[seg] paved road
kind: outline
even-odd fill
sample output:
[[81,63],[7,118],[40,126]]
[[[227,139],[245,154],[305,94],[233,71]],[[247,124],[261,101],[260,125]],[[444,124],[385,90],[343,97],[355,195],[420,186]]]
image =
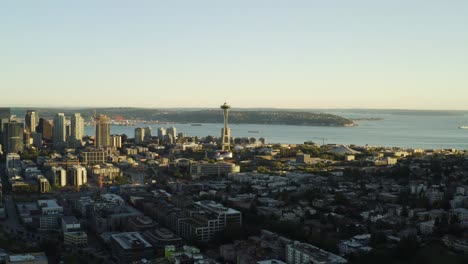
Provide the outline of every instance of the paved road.
[[20,223],[20,219],[17,213],[15,206],[15,204],[11,195],[6,195],[4,196],[6,215],[7,213],[7,218],[4,222],[3,220],[3,225],[5,229],[6,232],[16,235],[19,234],[21,235],[26,234],[26,230]]

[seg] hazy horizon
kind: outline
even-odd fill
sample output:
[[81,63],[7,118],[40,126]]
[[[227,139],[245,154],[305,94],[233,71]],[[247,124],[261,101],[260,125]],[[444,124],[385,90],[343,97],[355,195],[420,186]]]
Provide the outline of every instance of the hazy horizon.
[[226,101],[235,108],[332,109],[468,110],[468,80],[466,76],[468,69],[468,31],[468,1],[443,2],[434,0],[396,1],[389,2],[368,0],[346,1],[261,1],[240,1],[228,2],[211,0],[161,2],[157,1],[87,0],[72,2],[46,0],[42,1],[3,1],[0,5],[0,96],[0,106],[27,107],[91,107],[196,108],[214,108]]
[[[150,107],[128,106],[4,106],[0,105],[0,107],[5,107],[13,109],[30,110],[53,109],[57,109],[58,110],[62,109],[67,110],[82,110],[105,109],[136,109],[159,110],[217,110],[220,108],[215,106],[199,107]],[[468,112],[468,109],[416,109],[394,108],[290,108],[268,107],[235,107],[235,106],[231,108],[231,111],[241,110],[281,110],[279,111],[288,110],[298,111],[301,110],[317,110],[328,111],[326,110],[335,111],[347,110],[352,111],[369,111],[373,110],[378,111],[416,111],[453,112]]]

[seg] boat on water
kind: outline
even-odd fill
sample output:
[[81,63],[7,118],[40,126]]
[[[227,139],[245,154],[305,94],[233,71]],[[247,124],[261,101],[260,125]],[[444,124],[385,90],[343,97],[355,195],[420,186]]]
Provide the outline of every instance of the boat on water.
[[260,133],[260,131],[258,131],[254,130],[256,131],[251,130],[253,131],[248,131],[248,133]]
[[464,126],[460,126],[457,128],[462,129],[468,129],[468,126],[466,125]]
[[202,126],[202,124],[201,124],[195,123],[197,124],[191,124],[191,126]]

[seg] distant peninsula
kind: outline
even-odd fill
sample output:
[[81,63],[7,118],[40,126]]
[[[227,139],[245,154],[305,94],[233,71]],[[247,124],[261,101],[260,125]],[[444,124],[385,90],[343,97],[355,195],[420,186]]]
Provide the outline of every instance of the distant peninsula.
[[[76,108],[68,108],[64,109],[52,108],[37,108],[41,117],[52,117],[58,112],[62,112],[69,116],[73,113],[80,112],[85,118],[94,115],[95,109],[98,114],[105,114],[113,118],[120,118],[137,120],[183,123],[223,123],[223,116],[220,110],[216,109],[200,110],[184,110],[182,109],[172,110],[137,108],[102,108],[96,109],[84,108],[80,109]],[[337,126],[342,127],[355,125],[354,121],[334,114],[321,113],[301,112],[285,110],[234,110],[229,112],[229,122],[232,124],[260,124],[283,125],[314,126]],[[14,108],[13,112],[19,116],[23,116],[26,110],[21,108]]]

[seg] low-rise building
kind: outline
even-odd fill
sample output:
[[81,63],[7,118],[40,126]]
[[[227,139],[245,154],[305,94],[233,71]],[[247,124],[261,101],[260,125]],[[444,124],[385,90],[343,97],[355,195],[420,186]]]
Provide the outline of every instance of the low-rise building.
[[131,206],[122,205],[109,208],[103,208],[93,207],[89,216],[88,221],[91,227],[96,233],[100,233],[112,231],[118,231],[124,229],[128,224],[128,220],[144,215],[139,211]]
[[77,218],[73,216],[63,216],[61,220],[62,232],[64,233],[77,231],[81,230],[81,225]]
[[84,163],[91,165],[97,164],[101,164],[105,163],[107,155],[107,152],[103,150],[90,150],[88,151],[83,151],[81,154]]
[[67,232],[63,234],[64,240],[64,245],[66,246],[70,246],[74,248],[78,248],[87,247],[88,245],[88,237],[86,233],[81,231],[76,231],[78,232]]
[[[29,214],[32,218],[32,220],[37,219],[39,229],[44,231],[47,230],[54,230],[59,228],[59,220],[63,213],[63,207],[59,206],[56,200],[37,200],[37,207],[22,208],[25,209],[24,212],[29,211]],[[34,213],[36,208],[39,210],[40,214]]]
[[347,260],[339,256],[323,250],[317,247],[308,244],[297,242],[297,241],[293,243],[286,246],[286,262],[289,264],[332,264],[347,263]]
[[37,252],[39,253],[32,253],[16,254],[7,256],[5,260],[7,264],[48,264],[48,260],[46,255],[42,252]]
[[420,232],[425,235],[432,234],[434,227],[435,221],[431,220],[433,221],[428,221],[420,223],[419,226]]
[[146,216],[140,216],[133,218],[129,219],[127,226],[127,230],[134,232],[143,232],[149,230],[155,229],[157,225],[152,219]]
[[262,261],[258,261],[257,264],[286,264],[285,262],[278,260],[266,260]]
[[102,177],[103,183],[112,183],[115,178],[123,175],[120,168],[116,167],[111,164],[103,164],[99,165],[96,165],[91,168],[91,176],[96,179],[100,177]]
[[185,218],[179,219],[178,226],[179,234],[185,238],[194,238],[200,241],[209,241],[214,238],[215,234],[223,230],[227,227],[233,225],[242,226],[242,215],[239,211],[225,207],[222,205],[212,201],[201,201],[194,203],[194,208],[187,211],[189,215]]
[[116,234],[111,235],[111,247],[113,256],[118,260],[118,263],[132,263],[135,261],[140,261],[143,259],[150,260],[154,258],[154,254],[152,245],[146,240],[137,232],[130,232],[126,233],[122,233]]
[[197,162],[199,163],[194,163],[190,164],[190,176],[193,178],[197,178],[209,176],[226,176],[230,173],[236,173],[240,172],[240,167],[234,164],[225,162],[212,163],[204,162]]
[[372,250],[372,248],[368,246],[371,236],[370,234],[365,234],[363,235],[359,235],[355,236],[349,240],[343,241],[342,242],[338,244],[339,251],[341,256],[345,256],[350,254],[364,252],[368,252]]
[[155,248],[161,248],[161,249],[171,245],[176,246],[182,244],[182,238],[169,230],[164,228],[159,228],[157,229],[149,230],[144,232],[143,235]]

